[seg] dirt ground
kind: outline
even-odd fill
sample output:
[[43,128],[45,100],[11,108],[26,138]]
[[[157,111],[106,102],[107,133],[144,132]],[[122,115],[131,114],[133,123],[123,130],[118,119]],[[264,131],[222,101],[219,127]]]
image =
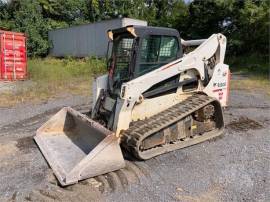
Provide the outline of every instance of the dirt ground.
[[206,201],[270,201],[270,99],[261,92],[233,91],[230,95],[230,105],[225,111],[226,131],[222,137],[157,157],[147,161],[126,161],[127,165],[124,169],[86,180],[74,185],[63,188],[58,185],[52,171],[39,151],[33,139],[36,129],[46,120],[63,106],[69,105],[82,112],[89,108],[90,98],[86,97],[68,97],[64,99],[53,100],[37,105],[24,104],[13,108],[0,108],[0,201],[136,201]]

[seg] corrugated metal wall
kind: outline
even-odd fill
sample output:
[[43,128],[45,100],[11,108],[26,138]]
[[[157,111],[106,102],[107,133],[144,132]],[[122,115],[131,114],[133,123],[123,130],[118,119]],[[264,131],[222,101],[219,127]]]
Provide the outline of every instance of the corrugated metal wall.
[[90,24],[75,26],[69,28],[59,29],[49,31],[49,39],[52,43],[52,47],[50,51],[50,55],[57,57],[72,56],[78,57],[95,56],[102,57],[106,55],[107,45],[108,41],[107,34],[107,30],[121,27],[129,25],[138,25],[147,26],[147,22],[139,20],[127,18],[120,18],[118,19],[108,20]]
[[17,79],[23,80],[27,78],[27,58],[26,41],[26,37],[24,33],[13,32],[9,31],[0,30],[0,80],[19,80]]

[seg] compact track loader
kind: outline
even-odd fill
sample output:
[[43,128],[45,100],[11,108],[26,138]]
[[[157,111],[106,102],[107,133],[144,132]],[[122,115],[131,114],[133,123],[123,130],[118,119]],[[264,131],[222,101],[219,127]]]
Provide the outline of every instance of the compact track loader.
[[[226,37],[221,34],[214,34],[207,39],[186,41],[180,38],[178,31],[173,29],[157,27],[129,26],[108,31],[109,40],[107,58],[108,73],[95,79],[93,86],[93,103],[90,117],[80,113],[68,107],[64,108],[55,115],[36,131],[35,140],[59,181],[63,185],[73,184],[80,180],[123,168],[125,164],[122,151],[130,153],[138,159],[145,160],[168,152],[199,143],[222,134],[224,127],[222,107],[226,106],[228,98],[230,73],[228,65],[224,64],[224,60],[226,45]],[[192,46],[199,46],[192,51],[188,53]]]

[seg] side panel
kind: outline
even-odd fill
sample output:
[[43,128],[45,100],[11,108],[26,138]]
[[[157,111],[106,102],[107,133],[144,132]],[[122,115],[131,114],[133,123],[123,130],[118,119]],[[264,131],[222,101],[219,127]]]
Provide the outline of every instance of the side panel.
[[230,77],[230,73],[228,65],[219,63],[219,64],[216,65],[212,78],[208,84],[204,89],[203,92],[204,92],[208,95],[217,99],[222,104],[220,105],[224,107],[228,105],[228,97],[229,87]]
[[101,89],[102,89],[106,90],[107,88],[108,79],[108,75],[106,74],[96,78],[93,82],[92,89],[92,99],[93,97],[92,104],[92,109],[94,109],[94,107],[99,96]]
[[140,104],[136,104],[132,110],[132,121],[142,120],[146,118],[150,117],[165,110],[174,105],[184,100],[193,94],[186,94],[174,93],[172,94],[165,95],[163,96],[159,96],[154,98],[148,99],[143,100]]
[[132,120],[132,111],[134,104],[135,106],[135,102],[134,100],[132,101],[120,99],[118,97],[117,101],[116,110],[114,119],[113,132],[114,130],[116,135],[118,138],[121,131],[121,130],[125,130],[129,128],[129,125]]

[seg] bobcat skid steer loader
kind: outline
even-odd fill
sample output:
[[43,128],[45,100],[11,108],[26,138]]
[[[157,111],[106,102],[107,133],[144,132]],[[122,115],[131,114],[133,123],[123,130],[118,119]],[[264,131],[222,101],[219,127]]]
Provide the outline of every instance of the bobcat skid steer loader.
[[[223,64],[226,46],[226,37],[221,34],[214,34],[207,39],[186,41],[180,38],[178,31],[173,29],[157,27],[129,26],[108,31],[109,42],[108,47],[108,73],[95,79],[93,86],[93,103],[91,113],[91,118],[68,107],[64,108],[55,115],[39,128],[34,138],[44,156],[53,170],[60,183],[64,186],[75,183],[80,180],[95,176],[125,167],[122,151],[128,152],[141,160],[145,160],[161,154],[199,143],[222,134],[224,127],[222,107],[227,106],[230,72],[227,64]],[[190,49],[191,46],[199,46],[187,54],[184,50]]]

